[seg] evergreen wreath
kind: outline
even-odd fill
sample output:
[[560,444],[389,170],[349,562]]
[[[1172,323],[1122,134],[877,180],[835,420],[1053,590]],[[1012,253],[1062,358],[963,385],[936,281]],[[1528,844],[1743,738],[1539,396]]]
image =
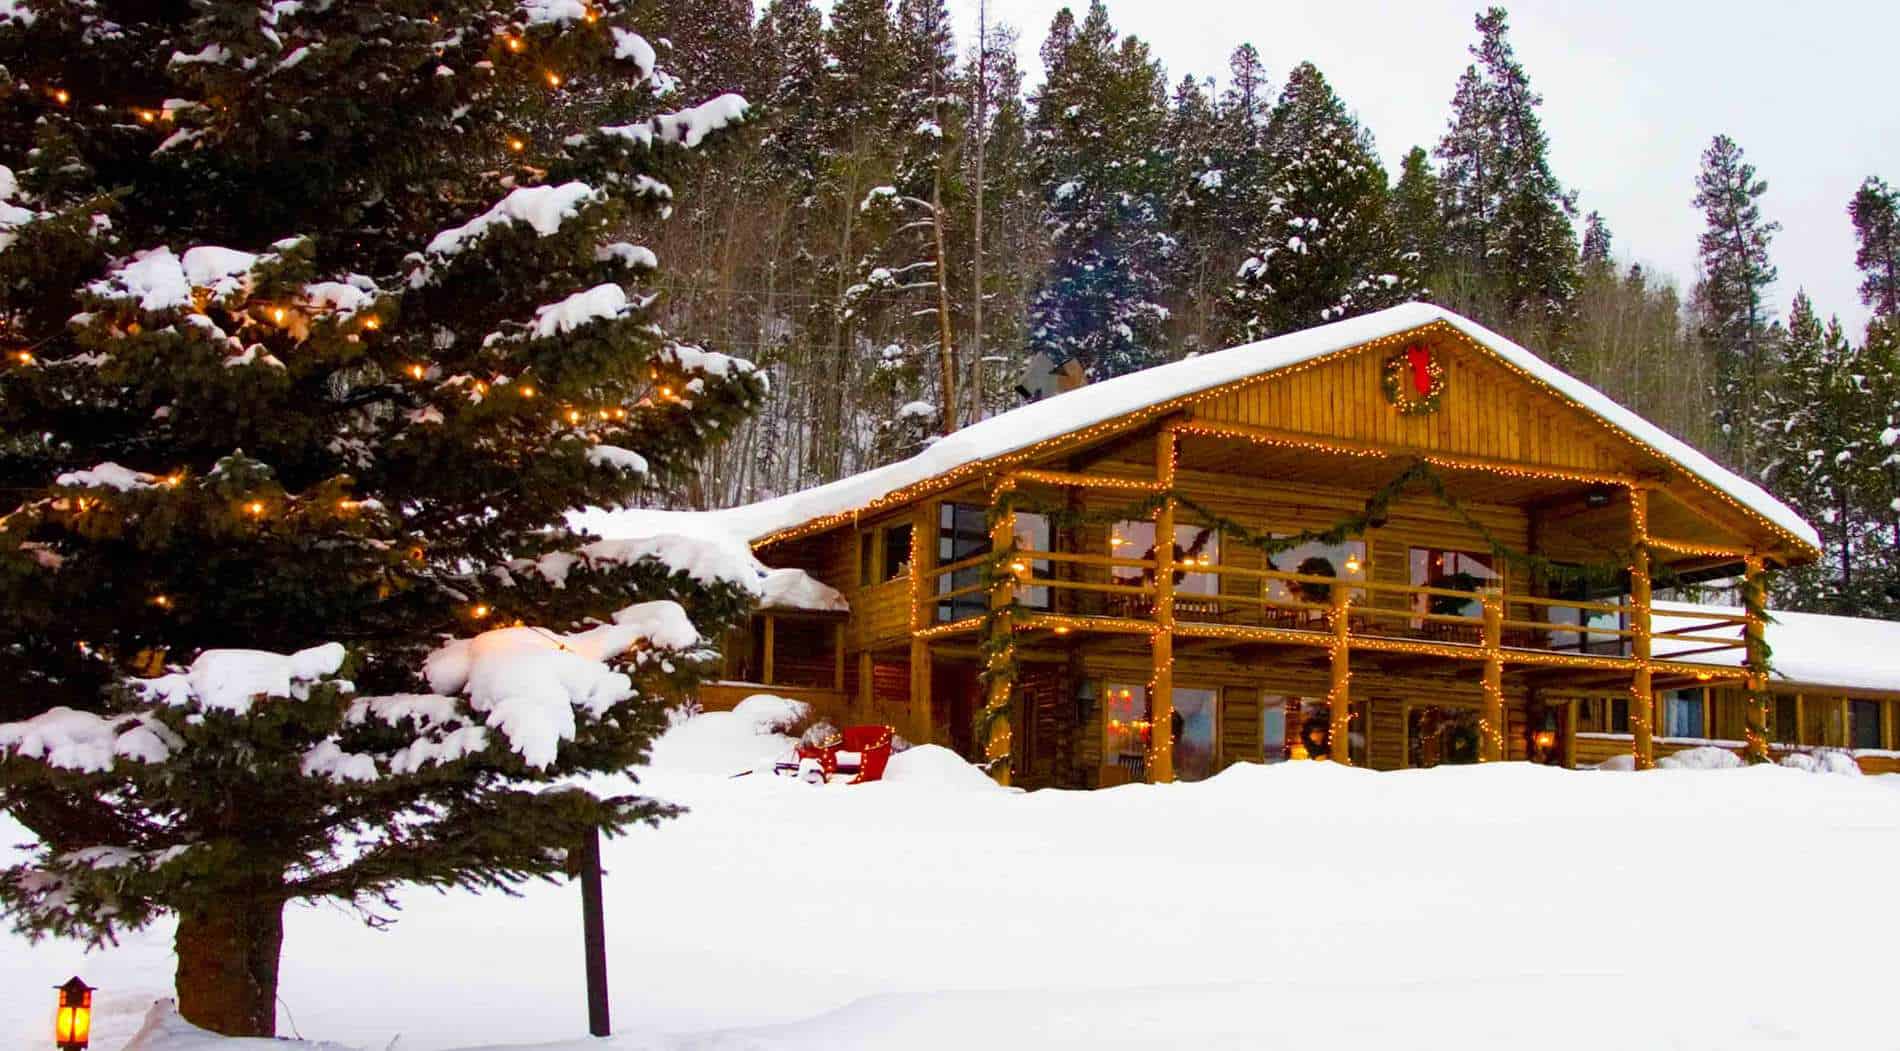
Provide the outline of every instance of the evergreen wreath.
[[1381,380],[1384,397],[1403,415],[1426,415],[1438,410],[1446,385],[1446,371],[1440,356],[1425,344],[1413,344],[1384,359]]

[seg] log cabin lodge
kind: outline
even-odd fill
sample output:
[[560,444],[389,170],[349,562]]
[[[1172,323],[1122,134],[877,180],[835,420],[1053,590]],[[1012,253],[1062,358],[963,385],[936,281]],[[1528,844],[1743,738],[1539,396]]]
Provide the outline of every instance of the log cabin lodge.
[[[1583,767],[1626,755],[1638,768],[1689,746],[1743,747],[1751,732],[1773,757],[1841,748],[1869,772],[1900,771],[1900,624],[1764,611],[1765,574],[1819,557],[1816,532],[1773,497],[1501,336],[1436,306],[1409,305],[1068,390],[945,436],[914,458],[802,492],[723,512],[608,512],[588,525],[609,538],[719,529],[745,543],[780,579],[746,629],[727,640],[725,680],[702,687],[701,703],[719,709],[760,691],[802,699],[835,723],[887,722],[913,741],[945,744],[1020,786],[1081,788],[1208,777],[1230,763],[1324,758],[1383,770],[1504,759]],[[1740,581],[1741,608],[1652,602],[1651,590],[1712,581]]]

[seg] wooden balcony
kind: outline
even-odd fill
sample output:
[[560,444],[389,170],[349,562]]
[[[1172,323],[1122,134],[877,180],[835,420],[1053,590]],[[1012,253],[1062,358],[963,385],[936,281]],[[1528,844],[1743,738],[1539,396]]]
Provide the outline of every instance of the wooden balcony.
[[[1172,631],[1175,636],[1327,648],[1333,646],[1343,616],[1347,641],[1354,649],[1406,653],[1460,660],[1483,660],[1491,650],[1506,664],[1630,670],[1637,666],[1630,605],[1340,578],[1199,563],[1190,572],[1215,578],[1221,585],[1207,594],[1174,589]],[[1011,628],[1018,636],[1147,635],[1161,631],[1155,561],[1071,552],[1021,551],[1011,562],[1014,592],[1039,591],[1048,596],[1043,608],[1018,608]],[[1723,666],[1744,649],[1745,616],[1710,613],[1695,624],[1650,634],[1663,651],[1648,662],[1658,673],[1739,679],[1741,668]],[[922,602],[940,603],[989,589],[981,583],[940,590],[940,578],[987,563],[985,555],[926,571]],[[923,634],[935,638],[981,631],[984,617],[968,617],[926,628]],[[1433,598],[1477,605],[1474,615],[1430,612]],[[1107,569],[1108,580],[1077,579],[1074,568]],[[1590,623],[1591,616],[1619,618],[1617,626]],[[1135,572],[1115,579],[1115,570]]]

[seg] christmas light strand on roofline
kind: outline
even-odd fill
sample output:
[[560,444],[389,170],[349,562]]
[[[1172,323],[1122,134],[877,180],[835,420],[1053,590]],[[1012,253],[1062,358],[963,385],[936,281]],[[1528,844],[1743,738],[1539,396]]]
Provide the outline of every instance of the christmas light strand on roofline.
[[[1579,409],[1591,423],[1623,442],[1634,444],[1668,463],[1671,457],[1597,415],[1569,395],[1501,357],[1445,320],[1434,320],[1422,326],[1363,342],[1288,366],[1256,374],[1134,410],[1126,414],[1038,442],[1015,451],[961,465],[873,499],[856,508],[822,516],[765,535],[751,542],[756,549],[822,532],[897,505],[1029,462],[1066,447],[1084,445],[1140,426],[1164,416],[1266,380],[1295,375],[1364,352],[1402,345],[1436,335],[1449,337],[1545,393]],[[1805,541],[1695,474],[1686,470],[1675,475],[1724,502],[1802,550],[1812,551]],[[1523,468],[1516,477],[1546,477],[1535,469]],[[1509,477],[1512,469],[1503,464],[1487,468]],[[1578,480],[1603,480],[1600,474],[1579,476]],[[1208,421],[1194,420],[1189,426],[1206,427]],[[1386,455],[1414,455],[1403,451]],[[1355,455],[1380,455],[1367,451]]]

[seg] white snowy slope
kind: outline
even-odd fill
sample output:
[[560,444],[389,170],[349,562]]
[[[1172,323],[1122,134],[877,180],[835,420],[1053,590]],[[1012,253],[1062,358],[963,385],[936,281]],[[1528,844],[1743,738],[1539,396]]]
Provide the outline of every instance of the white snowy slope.
[[[1751,1049],[1888,1045],[1900,1036],[1892,1008],[1891,947],[1900,937],[1900,913],[1889,907],[1900,856],[1900,778],[1825,776],[1782,768],[1577,773],[1515,764],[1380,774],[1315,763],[1236,767],[1209,782],[1082,793],[1001,791],[939,748],[894,757],[888,784],[815,787],[754,772],[791,741],[775,731],[797,712],[792,702],[762,699],[683,723],[661,740],[643,787],[692,807],[685,817],[608,843],[606,897],[615,1040],[586,1038],[577,890],[569,884],[529,886],[522,897],[409,891],[394,926],[373,932],[341,908],[292,907],[286,921],[279,1031],[352,1048],[712,1051],[819,1049],[1406,1047]],[[171,987],[170,929],[161,926],[96,954],[64,942],[0,941],[0,1047],[44,1046],[55,984],[76,973],[98,986],[94,1048],[119,1051]],[[208,1038],[159,1011],[133,1051],[250,1051],[267,1045]],[[16,826],[2,826],[0,845],[25,838]]]
[[[1447,323],[1631,438],[1661,454],[1763,518],[1818,548],[1818,533],[1799,516],[1756,485],[1732,473],[1588,385],[1545,362],[1529,350],[1472,321],[1433,304],[1409,303],[1382,311],[1152,368],[1076,389],[981,421],[943,438],[910,459],[793,494],[716,513],[719,526],[749,541],[820,517],[851,512],[897,490],[931,479],[959,466],[999,457],[1095,424],[1253,376],[1260,375],[1435,322]],[[695,527],[664,522],[666,512],[593,510],[575,517],[576,523],[608,538],[638,536],[655,529],[687,530]]]

